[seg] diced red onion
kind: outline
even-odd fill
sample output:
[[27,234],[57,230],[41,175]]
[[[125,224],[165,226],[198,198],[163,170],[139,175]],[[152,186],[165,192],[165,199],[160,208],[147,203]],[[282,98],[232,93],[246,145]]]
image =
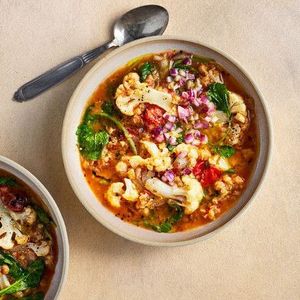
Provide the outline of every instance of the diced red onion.
[[180,152],[177,156],[178,158],[182,158],[186,157],[188,153],[185,151]]
[[191,134],[186,134],[184,138],[185,143],[190,144],[194,141],[194,136]]
[[194,126],[195,129],[205,129],[209,128],[209,124],[207,122],[203,121],[197,121]]
[[179,85],[180,86],[182,87],[185,83],[187,81],[183,78],[180,78],[179,83],[178,81]]
[[192,145],[197,146],[199,146],[201,143],[201,141],[197,139],[195,139],[192,143]]
[[176,129],[176,132],[179,133],[183,132],[183,129],[179,127],[179,128]]
[[191,102],[194,106],[199,107],[201,103],[199,98],[193,98]]
[[190,175],[192,172],[193,171],[189,168],[185,168],[182,173],[185,175]]
[[188,92],[184,91],[181,93],[181,97],[185,99],[188,99],[189,97],[189,96]]
[[170,133],[166,132],[165,134],[164,132],[164,136],[166,140],[169,140],[170,136]]
[[195,138],[199,138],[201,136],[201,132],[197,130],[194,131],[194,136]]
[[173,182],[175,178],[175,175],[173,171],[169,170],[168,170],[164,173],[163,177],[167,180],[165,181],[172,182]]
[[216,110],[216,109],[215,105],[211,102],[210,101],[207,105],[208,107],[207,114],[209,115],[213,114]]
[[194,90],[193,89],[189,89],[187,92],[190,98],[195,98],[196,95]]
[[155,140],[160,143],[164,141],[164,139],[165,139],[163,134],[161,134],[157,136],[156,135]]
[[200,98],[202,103],[204,104],[208,104],[209,100],[208,99],[205,95],[201,95],[201,97]]
[[201,134],[200,138],[200,142],[203,144],[206,144],[208,141],[208,137],[206,135],[202,134]]
[[192,63],[192,62],[191,58],[188,57],[186,58],[181,62],[185,65],[191,65]]
[[194,80],[195,79],[195,75],[191,73],[187,73],[186,75],[186,79],[189,80]]
[[161,178],[161,179],[163,182],[167,182],[167,178],[163,175]]
[[190,115],[190,112],[188,108],[185,108],[181,106],[178,106],[178,115],[179,119],[180,119],[186,122],[187,124],[187,119]]
[[176,122],[176,116],[168,114],[169,113],[166,113],[163,115],[164,119],[165,119],[169,122],[174,123]]
[[203,119],[207,122],[210,122],[211,121],[211,117],[209,116],[207,116]]
[[177,143],[176,138],[174,136],[170,136],[169,140],[168,141],[169,144],[172,145],[176,145]]
[[161,134],[163,129],[162,128],[161,126],[154,128],[152,132],[154,136],[157,136]]
[[178,75],[178,70],[173,68],[171,69],[170,70],[170,75],[174,77],[177,75]]
[[169,131],[171,131],[174,127],[174,123],[168,122],[164,125],[164,128]]

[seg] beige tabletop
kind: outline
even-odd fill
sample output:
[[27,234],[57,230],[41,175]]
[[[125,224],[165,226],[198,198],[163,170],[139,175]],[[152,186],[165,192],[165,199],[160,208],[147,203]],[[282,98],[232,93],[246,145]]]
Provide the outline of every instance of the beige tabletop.
[[0,0],[0,154],[13,159],[28,169],[42,181],[54,197],[65,219],[70,239],[70,261],[69,276],[59,299],[89,300],[100,299],[257,299],[300,299],[300,158],[300,95],[300,0],[249,1],[191,0],[151,1],[166,6],[170,13],[170,22],[165,34],[192,37],[218,48],[236,58],[254,78],[265,97],[273,123],[274,142],[272,158],[269,171],[262,188],[252,205],[240,218],[213,237],[194,245],[178,248],[159,248],[143,246],[123,239],[107,230],[93,219],[80,203],[72,191],[65,174],[61,154],[61,131],[64,114],[68,101],[73,91],[90,66],[86,68],[70,79],[30,102],[19,104],[10,100],[17,87],[51,67],[71,57],[94,47],[110,38],[112,22],[125,11],[149,1],[121,0],[100,1],[60,0]]

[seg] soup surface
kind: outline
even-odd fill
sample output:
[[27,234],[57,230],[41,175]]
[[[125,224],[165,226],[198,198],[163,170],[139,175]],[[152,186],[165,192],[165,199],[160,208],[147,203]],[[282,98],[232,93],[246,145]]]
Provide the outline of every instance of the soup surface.
[[122,220],[158,232],[174,232],[183,231],[213,221],[229,209],[237,200],[246,186],[256,158],[257,135],[253,100],[246,95],[243,89],[230,74],[212,59],[180,51],[171,50],[161,53],[151,54],[136,58],[115,72],[101,83],[89,101],[81,123],[77,128],[78,143],[83,171],[87,181],[101,203]]
[[44,299],[54,273],[57,257],[57,248],[54,224],[38,196],[23,182],[17,178],[3,170],[0,170],[0,300],[7,300],[15,299],[38,300]]

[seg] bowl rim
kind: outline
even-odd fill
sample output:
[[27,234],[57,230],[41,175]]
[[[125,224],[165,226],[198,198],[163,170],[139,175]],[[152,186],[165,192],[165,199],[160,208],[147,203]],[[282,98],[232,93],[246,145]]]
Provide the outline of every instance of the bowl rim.
[[[0,161],[7,165],[11,167],[18,172],[25,176],[28,181],[31,182],[34,187],[41,192],[41,193],[46,199],[49,203],[58,223],[57,226],[59,232],[60,232],[62,239],[62,247],[63,251],[62,256],[63,257],[62,262],[62,266],[61,279],[59,283],[53,299],[58,299],[60,293],[64,284],[65,284],[67,278],[69,266],[69,241],[67,232],[64,220],[60,211],[54,199],[44,185],[30,172],[25,168],[19,164],[12,160],[4,156],[0,155]],[[17,175],[14,176],[18,177]],[[46,295],[47,298],[47,292]]]
[[[197,39],[176,35],[165,35],[163,36],[159,36],[143,38],[133,41],[104,54],[100,59],[85,75],[81,80],[74,91],[68,103],[65,113],[63,124],[61,141],[63,162],[69,182],[75,194],[84,207],[98,222],[111,231],[120,236],[134,242],[150,246],[157,246],[172,247],[190,245],[209,238],[223,229],[234,221],[240,215],[245,212],[259,192],[267,174],[269,167],[271,158],[273,139],[270,114],[266,106],[264,98],[262,93],[248,72],[242,67],[240,63],[222,50],[219,49],[202,42]],[[256,92],[262,106],[265,116],[268,141],[268,146],[266,152],[266,157],[260,179],[251,196],[239,211],[223,224],[210,232],[198,237],[193,238],[186,240],[173,242],[149,241],[140,239],[123,232],[121,233],[111,225],[104,220],[82,199],[80,197],[75,184],[72,180],[71,172],[68,167],[67,160],[67,155],[64,144],[64,140],[67,138],[68,116],[71,107],[80,93],[86,86],[90,79],[98,68],[105,63],[111,58],[115,56],[119,53],[137,45],[153,41],[174,41],[186,43],[193,43],[199,46],[205,47],[212,50],[221,55],[240,70],[250,82]]]

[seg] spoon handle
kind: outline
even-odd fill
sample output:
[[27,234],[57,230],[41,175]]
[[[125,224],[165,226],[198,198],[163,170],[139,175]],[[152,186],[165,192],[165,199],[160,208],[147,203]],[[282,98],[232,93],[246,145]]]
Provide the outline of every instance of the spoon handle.
[[87,52],[79,56],[77,56],[53,68],[21,86],[15,93],[13,99],[19,102],[22,102],[31,99],[44,92],[55,85],[60,83],[76,72],[108,49],[118,45],[113,41],[105,44],[101,46]]

